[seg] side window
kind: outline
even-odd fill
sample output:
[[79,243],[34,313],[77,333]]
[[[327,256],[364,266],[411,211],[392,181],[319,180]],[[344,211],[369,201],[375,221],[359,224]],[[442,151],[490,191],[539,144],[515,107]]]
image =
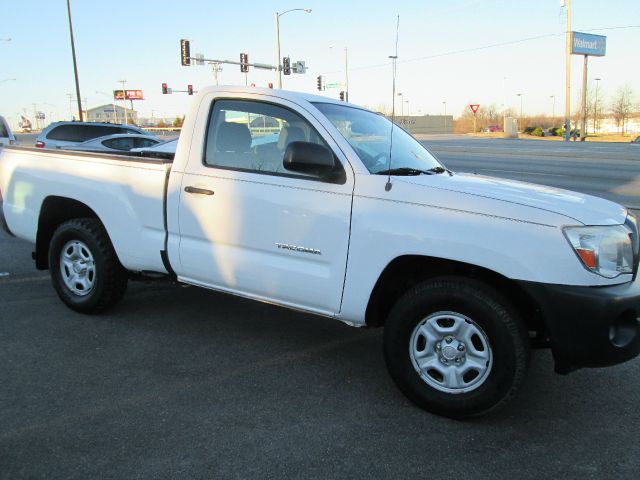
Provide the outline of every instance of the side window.
[[0,121],[0,137],[9,137],[8,132],[4,125],[2,121]]
[[70,124],[66,125],[62,125],[55,127],[47,134],[47,138],[52,140],[56,140],[77,142],[81,142],[85,140],[82,133],[80,126]]
[[152,146],[158,143],[156,140],[150,138],[146,138],[134,137],[134,141],[135,147],[133,148],[145,148],[151,146]]
[[308,176],[288,171],[283,167],[283,157],[289,143],[296,141],[305,141],[327,146],[309,123],[297,114],[287,109],[270,104],[251,101],[219,100],[214,103],[209,122],[206,139],[204,163],[209,166],[236,169],[269,174],[278,174],[286,176]]
[[120,138],[111,139],[105,140],[102,143],[104,146],[118,150],[127,151],[131,150],[134,146],[134,142],[135,138],[120,137]]

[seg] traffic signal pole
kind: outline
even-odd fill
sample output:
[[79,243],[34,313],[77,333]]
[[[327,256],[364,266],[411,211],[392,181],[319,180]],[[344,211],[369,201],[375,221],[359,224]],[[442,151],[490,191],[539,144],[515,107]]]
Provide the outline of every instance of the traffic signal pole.
[[282,70],[280,65],[281,59],[280,45],[279,26],[279,13],[275,11],[275,24],[277,48],[277,58],[276,67],[278,74],[278,88],[281,89],[282,87]]

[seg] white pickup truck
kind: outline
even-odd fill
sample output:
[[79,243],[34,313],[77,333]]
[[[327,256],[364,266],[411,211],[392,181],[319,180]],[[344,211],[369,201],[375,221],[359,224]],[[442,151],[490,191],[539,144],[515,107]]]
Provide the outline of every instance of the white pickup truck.
[[130,276],[158,276],[337,319],[354,326],[384,327],[384,353],[389,372],[400,389],[419,406],[441,415],[463,418],[484,414],[506,404],[524,383],[531,347],[550,346],[558,374],[578,368],[608,366],[635,358],[639,352],[640,283],[637,279],[639,241],[636,219],[622,206],[591,196],[541,186],[449,171],[422,144],[380,115],[349,104],[306,94],[255,88],[220,87],[203,89],[196,97],[184,124],[173,162],[168,160],[7,147],[0,154],[1,221],[7,232],[34,243],[36,268],[49,269],[56,290],[63,302],[76,311],[91,313],[104,310],[122,299]]

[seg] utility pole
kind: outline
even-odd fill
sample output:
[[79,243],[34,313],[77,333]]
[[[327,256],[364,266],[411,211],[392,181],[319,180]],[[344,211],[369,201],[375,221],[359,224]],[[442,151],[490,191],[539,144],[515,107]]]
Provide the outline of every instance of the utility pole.
[[126,91],[125,87],[126,83],[126,80],[120,80],[117,82],[122,83],[123,105],[124,107],[124,125],[128,124],[127,114],[126,97]]
[[553,103],[552,104],[552,121],[555,121],[555,95],[551,95],[550,98],[551,98]]
[[571,71],[570,73],[571,65],[571,0],[565,0],[566,2],[567,15],[566,24],[566,73],[565,112],[565,135],[564,139],[567,143],[570,139],[570,133],[571,129],[570,118],[571,114],[570,109],[571,96],[570,93]]
[[69,100],[70,116],[70,120],[73,120],[73,109],[72,105],[73,95],[69,93],[68,92],[67,96]]
[[83,122],[83,116],[80,91],[78,74],[76,57],[74,39],[70,6],[70,0],[67,0],[67,4],[69,25],[72,54],[74,71],[77,101],[78,105],[79,120]]

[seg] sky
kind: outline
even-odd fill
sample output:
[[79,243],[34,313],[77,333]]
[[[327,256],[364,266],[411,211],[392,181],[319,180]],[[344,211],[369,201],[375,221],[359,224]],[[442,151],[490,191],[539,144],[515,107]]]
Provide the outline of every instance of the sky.
[[[171,117],[187,113],[191,98],[185,94],[162,95],[162,82],[177,90],[186,90],[187,83],[197,88],[214,84],[211,66],[180,66],[180,38],[190,39],[192,54],[203,53],[206,58],[238,60],[241,52],[247,52],[251,62],[276,64],[275,13],[297,8],[311,8],[313,12],[292,11],[280,17],[281,54],[305,61],[309,69],[305,75],[282,76],[284,89],[316,93],[316,77],[322,74],[330,84],[344,82],[345,51],[347,47],[350,102],[375,108],[392,106],[392,70],[388,56],[394,54],[397,15],[399,20],[398,54],[396,110],[416,115],[448,113],[458,117],[470,103],[520,109],[520,100],[525,114],[552,114],[555,95],[555,113],[559,116],[564,110],[565,58],[565,11],[558,0],[528,0],[316,1],[312,0],[250,1],[182,0],[178,2],[109,0],[71,0],[81,94],[89,108],[111,102],[110,95],[124,78],[128,89],[143,89],[146,100],[134,102],[140,116]],[[0,111],[15,127],[20,113],[32,117],[34,108],[45,113],[48,120],[70,119],[69,93],[76,97],[65,0],[24,0],[0,11]],[[640,11],[635,0],[572,0],[572,29],[607,36],[607,56],[589,58],[589,84],[599,77],[599,93],[609,102],[619,87],[629,85],[640,99],[640,66],[637,55],[640,44]],[[581,87],[583,56],[572,56],[572,109],[577,107]],[[245,79],[238,65],[223,65],[219,77],[220,84],[244,85]],[[274,72],[250,69],[248,81],[258,86],[277,85]],[[341,89],[329,89],[319,94],[337,98]]]

